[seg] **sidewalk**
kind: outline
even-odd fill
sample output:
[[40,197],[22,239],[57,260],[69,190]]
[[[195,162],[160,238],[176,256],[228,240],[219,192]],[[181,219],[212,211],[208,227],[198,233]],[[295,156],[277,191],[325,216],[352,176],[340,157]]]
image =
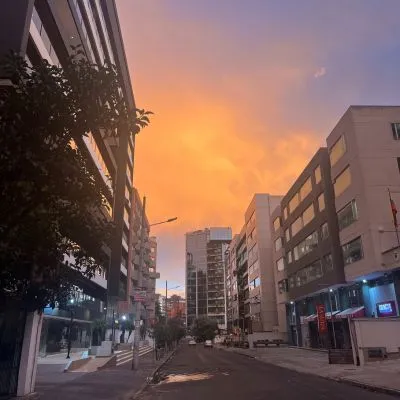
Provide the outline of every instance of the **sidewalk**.
[[328,364],[328,354],[324,352],[286,347],[272,347],[252,349],[227,348],[219,345],[218,348],[223,350],[242,354],[270,364],[289,369],[302,373],[317,375],[321,377],[355,385],[382,392],[394,394],[400,396],[400,359],[396,360],[377,361],[369,364],[363,367],[359,367],[352,365],[332,365]]
[[[159,365],[165,361],[167,357],[155,362],[153,351],[141,357],[140,357],[140,366],[138,371],[132,371],[129,365],[108,368],[103,370],[88,373],[82,372],[77,372],[59,373],[63,370],[64,364],[60,364],[58,370],[49,376],[44,370],[37,378],[36,387],[36,395],[41,400],[72,400],[83,399],[87,400],[106,399],[131,399],[138,390],[145,384],[147,379]],[[48,365],[42,365],[42,367],[51,367]],[[54,369],[55,364],[51,365]]]

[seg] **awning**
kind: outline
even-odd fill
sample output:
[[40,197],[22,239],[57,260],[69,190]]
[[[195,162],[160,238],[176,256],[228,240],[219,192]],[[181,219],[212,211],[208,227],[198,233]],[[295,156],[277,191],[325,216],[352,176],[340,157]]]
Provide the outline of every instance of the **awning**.
[[[316,321],[318,317],[317,314],[313,314],[311,315],[306,317],[305,316],[303,320],[305,324],[306,323]],[[332,314],[336,319],[336,315],[340,312],[338,311],[333,311],[333,313],[329,312],[326,312],[325,315],[326,319],[328,320],[332,319]]]
[[336,318],[337,314],[340,312],[338,311],[334,311],[332,312],[327,312],[325,313],[326,317],[327,320],[332,319],[332,316]]
[[343,311],[342,311],[335,315],[335,318],[345,318],[343,319],[350,318],[357,318],[364,317],[365,315],[365,308],[364,306],[360,306],[362,307],[349,308]]
[[303,321],[305,322],[309,322],[313,321],[317,319],[317,315],[316,314],[312,314],[312,315],[305,317],[304,317]]

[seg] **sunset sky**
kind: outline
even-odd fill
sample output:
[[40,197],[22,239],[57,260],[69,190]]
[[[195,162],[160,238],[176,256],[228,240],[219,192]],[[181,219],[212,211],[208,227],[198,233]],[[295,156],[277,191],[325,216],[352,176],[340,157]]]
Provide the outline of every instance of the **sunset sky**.
[[245,210],[255,192],[284,194],[350,104],[400,105],[400,0],[390,0],[117,0],[120,21],[137,105],[155,112],[151,125],[138,136],[135,157],[135,183],[141,194],[147,195],[149,219],[154,222],[177,216],[177,222],[154,228],[152,232],[159,240],[158,271],[162,274],[157,286],[164,287],[167,278],[171,287],[182,285],[177,291],[184,291],[185,232],[212,226],[231,226],[236,233],[243,224]]

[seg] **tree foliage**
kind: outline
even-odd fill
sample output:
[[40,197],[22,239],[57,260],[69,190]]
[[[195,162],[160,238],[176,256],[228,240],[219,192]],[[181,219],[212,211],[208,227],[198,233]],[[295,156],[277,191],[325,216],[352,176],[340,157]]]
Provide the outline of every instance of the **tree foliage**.
[[[0,187],[2,206],[0,210],[0,296],[20,300],[30,310],[40,310],[48,304],[63,303],[69,295],[78,273],[91,278],[99,267],[107,265],[108,261],[102,248],[109,243],[114,226],[101,210],[108,206],[107,197],[112,204],[112,194],[101,178],[94,164],[89,158],[83,139],[89,134],[107,136],[134,135],[149,123],[149,112],[142,110],[131,110],[120,94],[120,84],[116,68],[110,65],[98,66],[91,64],[78,51],[61,68],[51,65],[44,60],[36,66],[30,68],[21,57],[13,55],[7,57],[0,67],[11,75],[13,85],[0,90]],[[66,266],[66,256],[69,256],[69,267]]]
[[196,337],[201,341],[209,340],[213,340],[215,338],[217,330],[218,330],[218,326],[216,321],[208,318],[199,318],[194,321],[194,323],[192,329],[192,334]]
[[169,346],[170,347],[173,343],[177,342],[185,336],[185,330],[180,319],[178,318],[172,318],[167,321],[167,325],[165,322],[158,322],[154,327],[153,334],[156,341],[156,345],[159,347]]

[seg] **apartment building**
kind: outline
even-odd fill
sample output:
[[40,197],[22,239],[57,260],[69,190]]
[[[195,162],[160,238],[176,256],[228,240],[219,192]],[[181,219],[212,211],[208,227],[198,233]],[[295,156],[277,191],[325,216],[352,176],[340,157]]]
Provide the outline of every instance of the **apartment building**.
[[399,316],[400,276],[398,270],[400,266],[396,208],[400,203],[400,106],[351,106],[342,117],[327,139],[330,158],[335,204],[338,219],[340,244],[343,255],[345,276],[347,282],[357,283],[358,305],[363,306],[366,315],[370,317]]
[[239,327],[239,311],[238,288],[237,279],[236,256],[237,242],[240,236],[235,234],[225,253],[225,268],[226,286],[227,330],[229,332],[233,332],[234,327]]
[[[291,306],[288,310],[289,314],[289,337],[293,343],[302,343],[306,346],[312,341],[318,341],[315,306],[321,302],[327,304],[327,311],[331,312],[329,305],[337,306],[337,301],[330,302],[328,298],[333,296],[329,290],[336,286],[344,283],[344,273],[342,257],[340,252],[338,228],[333,193],[333,187],[330,171],[329,155],[327,148],[320,148],[283,198],[280,205],[281,215],[275,215],[272,226],[274,234],[274,254],[277,283],[277,298],[282,301],[281,297],[287,292]],[[283,311],[281,302],[279,311]],[[327,314],[328,320],[332,314]]]
[[225,284],[225,275],[224,254],[232,238],[231,228],[213,228],[215,227],[192,232],[186,234],[186,292],[187,326],[190,327],[196,318],[207,317],[213,319],[217,322],[220,329],[226,329]]
[[[129,108],[134,109],[135,103],[118,18],[115,0],[67,0],[63,1],[43,0],[23,0],[17,2],[9,0],[2,2],[2,11],[0,15],[0,56],[12,50],[21,55],[27,60],[28,64],[35,65],[42,59],[46,59],[50,64],[63,67],[71,51],[72,46],[80,46],[90,62],[101,64],[107,62],[114,64],[119,72],[121,85],[121,95]],[[129,132],[119,132],[119,138],[105,138],[100,130],[95,132],[88,132],[86,137],[77,145],[85,151],[89,160],[91,160],[108,191],[109,215],[116,227],[111,248],[103,248],[109,259],[109,264],[92,279],[79,279],[76,284],[76,293],[69,303],[73,304],[75,318],[72,348],[88,348],[91,340],[91,322],[95,319],[104,319],[106,313],[110,321],[120,312],[120,300],[125,304],[129,299],[129,252],[131,235],[129,218],[133,194],[133,167],[134,139]],[[71,313],[66,310],[48,308],[44,310],[43,332],[40,350],[43,354],[60,350],[66,346],[66,338]],[[2,70],[0,78],[8,78]]]
[[160,278],[160,274],[157,270],[157,239],[154,235],[149,238],[150,251],[149,254],[149,278],[147,290],[146,305],[148,324],[149,326],[153,326],[155,323],[155,314],[156,292],[156,280]]

